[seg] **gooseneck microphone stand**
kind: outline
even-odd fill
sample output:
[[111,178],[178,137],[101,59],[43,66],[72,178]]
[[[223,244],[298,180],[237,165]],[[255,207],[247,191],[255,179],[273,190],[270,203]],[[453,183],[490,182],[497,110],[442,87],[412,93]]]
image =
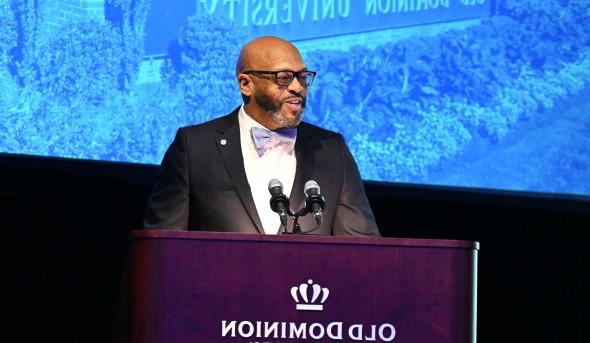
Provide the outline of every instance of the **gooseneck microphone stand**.
[[282,234],[306,234],[315,231],[318,227],[319,229],[319,223],[314,229],[307,231],[303,231],[299,222],[299,218],[311,213],[311,211],[306,207],[305,207],[294,213],[290,208],[289,211],[289,215],[293,217],[294,218],[292,226],[292,230],[289,232],[286,227]]
[[[273,179],[269,181],[268,189],[271,195],[270,204],[271,209],[279,215],[281,220],[282,234],[307,234],[316,230],[320,227],[322,220],[322,212],[325,207],[325,200],[320,194],[319,186],[316,181],[310,180],[305,184],[304,191],[306,198],[306,202],[305,207],[294,213],[290,206],[289,198],[283,192],[283,186],[279,179]],[[314,229],[307,231],[303,230],[299,222],[299,218],[313,212],[316,225]],[[289,216],[294,218],[291,231],[288,230],[288,218]]]

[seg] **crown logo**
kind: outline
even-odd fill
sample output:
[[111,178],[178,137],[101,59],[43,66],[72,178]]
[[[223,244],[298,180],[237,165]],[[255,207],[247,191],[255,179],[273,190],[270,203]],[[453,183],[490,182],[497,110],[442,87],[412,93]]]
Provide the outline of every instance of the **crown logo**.
[[[323,311],[323,304],[329,296],[329,289],[323,288],[318,284],[314,284],[312,279],[308,279],[307,283],[303,283],[298,286],[291,287],[291,295],[296,303],[296,309],[300,310]],[[320,299],[318,298],[322,295]]]

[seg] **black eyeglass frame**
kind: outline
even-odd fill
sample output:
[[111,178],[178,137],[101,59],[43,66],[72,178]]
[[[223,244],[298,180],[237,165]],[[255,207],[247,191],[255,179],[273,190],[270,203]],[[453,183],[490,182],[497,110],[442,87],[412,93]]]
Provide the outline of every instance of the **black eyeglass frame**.
[[[274,83],[282,87],[288,87],[296,77],[302,86],[308,87],[312,84],[315,77],[317,73],[313,71],[304,70],[295,72],[290,70],[269,71],[257,70],[248,70],[240,72],[247,75],[253,74],[254,75],[261,76],[258,74],[267,74],[272,75]],[[281,84],[278,80],[278,73],[286,73],[291,73],[291,78],[289,82]],[[311,79],[308,84],[307,78],[300,79],[299,75],[305,73],[311,75]]]

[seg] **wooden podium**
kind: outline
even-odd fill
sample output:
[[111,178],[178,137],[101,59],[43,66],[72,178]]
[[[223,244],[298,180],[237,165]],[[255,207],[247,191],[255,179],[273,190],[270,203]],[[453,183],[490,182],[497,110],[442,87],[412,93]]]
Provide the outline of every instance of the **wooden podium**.
[[476,341],[477,252],[479,243],[462,241],[281,235],[275,236],[243,234],[147,230],[133,232],[122,281],[122,297],[117,337],[122,342],[266,342],[270,343],[297,342],[444,342],[459,343]]

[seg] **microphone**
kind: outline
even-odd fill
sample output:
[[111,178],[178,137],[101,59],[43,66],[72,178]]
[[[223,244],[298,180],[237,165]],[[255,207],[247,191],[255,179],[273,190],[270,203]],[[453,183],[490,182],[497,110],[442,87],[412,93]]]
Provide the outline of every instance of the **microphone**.
[[325,201],[324,197],[320,193],[320,188],[317,182],[313,180],[310,180],[305,183],[304,187],[304,191],[306,198],[306,209],[311,213],[313,213],[316,222],[318,226],[321,225],[323,218],[323,212],[322,212],[325,208]]
[[288,197],[283,193],[283,186],[281,182],[277,179],[270,180],[268,185],[268,189],[271,195],[270,204],[271,209],[275,212],[278,213],[281,221],[281,225],[286,229],[287,228],[288,216],[290,210],[290,206]]

